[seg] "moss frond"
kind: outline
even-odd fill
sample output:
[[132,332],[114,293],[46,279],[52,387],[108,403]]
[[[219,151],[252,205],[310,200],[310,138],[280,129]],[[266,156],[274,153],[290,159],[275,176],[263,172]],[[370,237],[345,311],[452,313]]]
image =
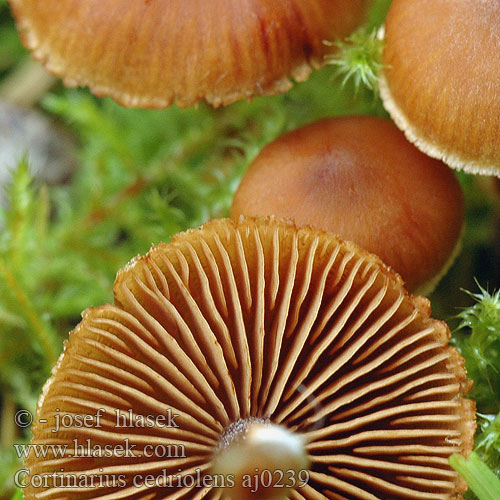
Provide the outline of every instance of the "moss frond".
[[383,66],[381,60],[383,45],[383,41],[378,35],[378,29],[368,29],[364,26],[342,41],[330,42],[324,42],[333,47],[336,52],[326,57],[327,64],[337,67],[336,75],[342,77],[342,86],[352,80],[355,90],[358,91],[362,86],[376,93],[378,92],[378,87],[377,83],[378,75]]
[[496,413],[500,411],[500,394],[498,390],[500,386],[500,290],[490,293],[478,284],[479,293],[465,292],[474,299],[475,303],[469,307],[463,309],[457,316],[461,320],[458,329],[454,336],[454,341],[466,359],[466,365],[469,376],[474,380],[474,387],[472,395],[476,400],[480,411],[487,413]]

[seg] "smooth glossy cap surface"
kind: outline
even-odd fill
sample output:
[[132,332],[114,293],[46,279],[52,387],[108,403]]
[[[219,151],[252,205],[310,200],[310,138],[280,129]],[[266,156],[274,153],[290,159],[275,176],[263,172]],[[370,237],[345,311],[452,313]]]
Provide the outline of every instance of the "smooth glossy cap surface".
[[[453,500],[465,486],[446,459],[454,451],[467,455],[472,449],[475,426],[474,402],[464,398],[470,387],[459,351],[447,345],[451,334],[444,323],[431,319],[428,300],[407,295],[400,278],[374,256],[328,234],[268,219],[239,221],[213,220],[200,229],[177,235],[170,244],[155,245],[145,257],[138,257],[118,273],[114,288],[115,304],[89,309],[66,343],[65,350],[40,398],[32,445],[67,445],[66,452],[56,457],[57,448],[46,447],[46,456],[28,456],[25,499],[221,499],[213,460],[223,445],[230,447],[234,437],[243,438],[237,423],[250,421],[249,430],[259,422],[284,429],[287,438],[278,442],[293,446],[297,435],[308,456],[308,477],[298,476],[288,499],[353,498]],[[261,448],[255,455],[255,467],[264,466],[269,456]],[[247,498],[262,499],[262,490],[247,488]],[[288,467],[277,454],[266,466]],[[291,469],[303,467],[301,448]],[[273,474],[278,485],[292,479]],[[81,481],[71,487],[72,474]],[[242,469],[234,463],[235,476]]]
[[379,84],[385,107],[410,141],[430,156],[441,159],[452,167],[474,173],[500,176],[500,0],[394,0],[389,11],[385,27],[384,71]]
[[427,157],[407,141],[402,133],[388,120],[366,116],[358,116],[323,120],[289,133],[268,145],[248,168],[235,195],[230,217],[272,215],[292,219],[299,225],[309,225],[331,232],[356,243],[375,254],[401,274],[409,290],[427,291],[427,287],[449,262],[459,241],[464,221],[464,201],[460,186],[452,171],[441,162]]
[[203,99],[215,106],[254,96],[280,93],[290,89],[293,79],[300,81],[307,79],[312,67],[321,66],[324,54],[330,49],[322,42],[346,36],[363,21],[369,0],[86,0],[9,0],[26,44],[36,58],[44,62],[49,70],[63,78],[68,86],[89,86],[97,96],[109,95],[122,104],[129,106],[161,108],[174,102],[182,107],[190,106]]

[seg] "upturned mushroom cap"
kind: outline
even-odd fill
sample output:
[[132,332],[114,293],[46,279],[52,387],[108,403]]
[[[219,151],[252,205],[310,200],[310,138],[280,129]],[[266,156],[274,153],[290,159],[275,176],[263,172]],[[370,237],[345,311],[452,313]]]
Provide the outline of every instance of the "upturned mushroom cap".
[[389,120],[367,116],[357,116],[322,120],[287,134],[268,145],[248,168],[235,195],[230,216],[236,219],[241,215],[254,216],[274,215],[292,219],[299,225],[310,225],[355,242],[367,250],[374,253],[401,274],[409,289],[418,293],[428,293],[451,264],[458,250],[464,219],[464,201],[460,186],[453,173],[441,162],[430,158],[418,151]]
[[[217,219],[200,228],[176,236],[171,243],[156,246],[144,257],[136,258],[117,275],[114,304],[87,310],[65,345],[65,349],[39,401],[33,445],[58,444],[69,447],[59,458],[49,446],[46,456],[28,457],[25,499],[202,499],[237,498],[242,486],[211,487],[210,483],[248,470],[264,467],[272,473],[287,470],[305,472],[308,477],[294,476],[296,484],[286,495],[289,499],[455,499],[465,486],[446,461],[451,452],[470,453],[475,429],[474,402],[462,397],[470,388],[459,351],[448,346],[449,330],[444,323],[429,318],[429,301],[407,295],[400,278],[374,256],[332,235],[275,221],[242,219],[239,223]],[[280,495],[277,487],[251,490],[248,486],[244,498],[266,500]],[[55,418],[87,415],[92,424],[56,428]],[[272,475],[274,485],[293,480],[290,475]],[[116,413],[127,419],[128,427],[118,427]],[[156,426],[136,426],[149,416]],[[129,456],[117,452],[128,443]],[[88,446],[87,458],[76,445]],[[97,454],[108,444],[108,454]],[[242,455],[232,452],[242,445]]]
[[64,79],[65,85],[87,85],[97,96],[109,95],[123,105],[159,108],[175,103],[183,107],[190,106],[203,99],[215,106],[254,96],[282,93],[292,87],[291,78],[300,81],[308,78],[312,68],[322,65],[324,55],[329,49],[323,41],[346,36],[361,23],[369,0],[259,0],[255,1],[213,0],[182,0],[162,1],[140,0],[9,0],[26,45],[38,60],[43,61],[48,69]]
[[383,55],[384,70],[380,82],[380,91],[386,108],[410,141],[430,156],[441,159],[452,167],[474,173],[500,176],[500,0],[393,0],[385,25],[385,47]]

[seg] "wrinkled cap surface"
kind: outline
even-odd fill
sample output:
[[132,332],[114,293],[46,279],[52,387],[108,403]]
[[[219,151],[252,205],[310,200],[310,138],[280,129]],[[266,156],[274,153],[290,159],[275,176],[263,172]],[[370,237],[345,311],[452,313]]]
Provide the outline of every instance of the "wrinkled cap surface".
[[88,86],[98,96],[109,95],[122,104],[132,106],[162,108],[174,102],[182,107],[190,106],[203,99],[215,106],[254,96],[281,93],[291,88],[291,79],[306,80],[312,68],[321,65],[328,48],[323,42],[346,36],[364,20],[368,0],[168,0],[9,0],[26,45],[49,70],[63,78],[66,84]]
[[420,149],[431,156],[442,159],[452,167],[475,173],[500,176],[500,0],[395,0],[391,5],[385,27],[384,69],[380,84],[384,105],[398,125]]
[[[119,499],[219,499],[222,491],[207,485],[217,453],[250,423],[280,426],[285,434],[298,434],[308,454],[307,482],[298,481],[287,497],[294,499],[455,499],[464,486],[446,461],[453,452],[470,453],[475,426],[473,402],[462,397],[469,387],[460,354],[447,345],[450,334],[446,324],[430,318],[428,300],[407,295],[399,277],[374,256],[328,234],[267,219],[215,220],[200,228],[176,236],[171,243],[154,246],[146,256],[136,258],[118,274],[115,286],[115,304],[89,309],[66,343],[64,351],[41,395],[32,444],[56,443],[68,446],[63,456],[56,457],[51,447],[44,458],[28,457],[25,499]],[[58,474],[77,477],[77,486],[62,488]],[[90,452],[109,446],[110,453],[83,457],[80,445]],[[73,425],[57,428],[57,418],[65,417]],[[129,456],[120,455],[118,446],[128,447]],[[145,477],[152,477],[158,484],[146,486]],[[262,498],[259,491],[247,494],[247,498]],[[36,487],[40,477],[48,482]],[[140,425],[149,419],[154,425]]]

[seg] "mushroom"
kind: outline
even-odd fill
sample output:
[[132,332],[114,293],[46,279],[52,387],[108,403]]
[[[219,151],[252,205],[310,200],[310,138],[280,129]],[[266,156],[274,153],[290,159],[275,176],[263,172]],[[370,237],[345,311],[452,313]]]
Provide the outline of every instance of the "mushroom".
[[390,7],[385,26],[385,48],[383,54],[384,70],[380,79],[380,92],[386,108],[399,127],[416,146],[430,156],[441,159],[451,167],[475,173],[500,176],[500,0],[394,0]]
[[[88,309],[66,343],[64,351],[40,397],[32,444],[43,447],[48,453],[28,456],[24,480],[26,500],[71,498],[76,499],[275,499],[406,499],[453,500],[466,486],[446,460],[451,453],[470,453],[475,429],[474,402],[463,397],[470,387],[459,352],[447,345],[451,334],[445,323],[431,319],[428,300],[407,295],[400,278],[374,256],[329,234],[271,219],[241,219],[238,223],[225,219],[211,221],[201,228],[177,235],[171,243],[154,246],[145,257],[137,257],[118,274],[114,288],[115,304]],[[68,447],[57,457],[48,443]]]
[[322,120],[287,134],[265,147],[246,172],[235,195],[230,216],[236,219],[241,215],[254,216],[274,215],[292,219],[299,225],[310,225],[353,241],[376,255],[401,274],[410,290],[425,294],[430,292],[453,261],[459,249],[459,243],[464,221],[464,200],[459,184],[452,172],[441,162],[428,157],[413,147],[390,121],[372,116],[357,116]]
[[190,106],[203,99],[215,106],[228,104],[239,99],[284,92],[292,86],[291,79],[302,81],[307,79],[313,67],[320,67],[329,48],[323,41],[346,36],[364,20],[369,0],[290,0],[282,1],[178,0],[169,1],[105,0],[9,0],[25,43],[36,59],[43,61],[50,71],[63,78],[66,85],[73,86],[79,85],[88,86],[98,96],[110,96],[125,106],[160,108],[168,106],[173,102],[182,107]]

